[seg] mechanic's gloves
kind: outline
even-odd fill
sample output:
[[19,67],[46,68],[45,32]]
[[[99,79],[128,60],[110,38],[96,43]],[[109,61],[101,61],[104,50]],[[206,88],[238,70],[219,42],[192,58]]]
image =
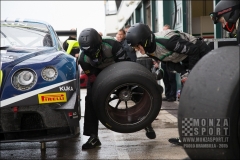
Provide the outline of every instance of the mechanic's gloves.
[[157,70],[156,73],[156,80],[160,80],[163,79],[164,75],[164,70],[161,68]]
[[186,81],[190,72],[189,70],[185,70],[187,71],[185,73],[181,73],[180,75],[181,79],[181,82],[184,84]]
[[159,80],[163,79],[164,74],[164,70],[161,68],[157,68],[153,67],[152,72],[156,80]]

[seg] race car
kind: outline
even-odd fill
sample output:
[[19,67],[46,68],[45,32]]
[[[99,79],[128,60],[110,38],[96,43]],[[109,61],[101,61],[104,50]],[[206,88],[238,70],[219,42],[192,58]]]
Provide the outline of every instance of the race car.
[[20,19],[12,20],[6,19],[1,22],[1,47],[0,82],[0,143],[9,142],[27,142],[32,141],[41,142],[54,141],[78,136],[80,132],[79,121],[81,116],[80,105],[80,92],[79,67],[77,64],[76,59],[64,51],[62,45],[56,32],[51,25],[46,22],[27,19]]

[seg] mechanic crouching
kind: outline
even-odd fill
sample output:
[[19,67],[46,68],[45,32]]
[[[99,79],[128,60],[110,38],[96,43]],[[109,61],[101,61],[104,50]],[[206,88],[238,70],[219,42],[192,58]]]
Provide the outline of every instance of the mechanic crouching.
[[[98,137],[98,130],[99,120],[95,112],[94,107],[92,101],[92,87],[95,80],[97,76],[102,70],[108,66],[117,62],[126,61],[130,61],[130,59],[122,48],[121,44],[112,37],[101,37],[95,29],[91,28],[85,28],[80,34],[78,41],[80,45],[81,52],[77,62],[81,65],[81,67],[88,77],[87,90],[87,94],[85,98],[85,111],[84,120],[83,135],[90,136],[87,142],[83,144],[82,149],[91,149],[101,145],[101,143]],[[150,124],[146,129],[146,134],[148,138],[153,139],[156,137],[155,133]]]
[[168,68],[172,71],[176,71],[181,74],[181,78],[186,76],[199,60],[211,50],[209,46],[200,38],[197,38],[187,33],[182,32],[175,30],[170,29],[161,31],[154,34],[147,25],[140,23],[136,23],[128,30],[126,38],[129,45],[133,47],[136,50],[140,51],[141,54],[145,54],[154,59],[161,62],[166,64]]

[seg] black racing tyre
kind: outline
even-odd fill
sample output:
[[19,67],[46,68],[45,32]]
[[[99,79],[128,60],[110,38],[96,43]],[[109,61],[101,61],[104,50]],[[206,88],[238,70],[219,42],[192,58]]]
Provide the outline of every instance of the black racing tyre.
[[161,94],[163,89],[157,83],[154,77],[151,72],[147,70],[147,68],[135,62],[126,61],[113,64],[104,69],[97,77],[94,83],[93,88],[93,103],[98,117],[102,124],[106,127],[113,131],[121,133],[130,133],[138,131],[144,128],[151,123],[158,115],[161,108],[162,98]]
[[196,65],[191,72],[183,88],[181,95],[178,113],[178,126],[180,138],[183,143],[183,147],[188,155],[192,159],[240,159],[240,117],[239,94],[239,54],[240,52],[239,47],[235,46],[222,47],[212,51],[202,58]]

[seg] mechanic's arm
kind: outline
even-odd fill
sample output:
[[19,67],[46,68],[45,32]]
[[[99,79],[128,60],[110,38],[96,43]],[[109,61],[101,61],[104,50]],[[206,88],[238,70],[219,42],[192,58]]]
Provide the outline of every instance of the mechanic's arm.
[[93,67],[90,63],[86,61],[86,54],[85,56],[84,52],[81,52],[80,56],[78,58],[78,65],[79,63],[81,67],[84,72],[88,77],[88,80],[92,83],[94,82],[97,76],[100,71],[100,69]]
[[168,41],[165,46],[167,49],[178,53],[180,54],[184,54],[188,55],[189,62],[188,63],[188,68],[190,71],[199,60],[200,58],[200,50],[198,46],[198,45],[195,44],[183,39],[178,35],[174,35],[176,36],[172,36]]
[[169,39],[166,41],[165,40],[163,45],[168,49],[168,50],[176,52],[180,54],[193,55],[191,54],[199,53],[199,51],[198,46],[193,43],[190,42],[181,38],[179,35],[174,35],[176,36],[173,36]]
[[113,42],[112,53],[115,58],[113,59],[117,62],[122,61],[131,61],[130,57],[128,57],[126,51],[125,51],[120,43],[116,41]]

